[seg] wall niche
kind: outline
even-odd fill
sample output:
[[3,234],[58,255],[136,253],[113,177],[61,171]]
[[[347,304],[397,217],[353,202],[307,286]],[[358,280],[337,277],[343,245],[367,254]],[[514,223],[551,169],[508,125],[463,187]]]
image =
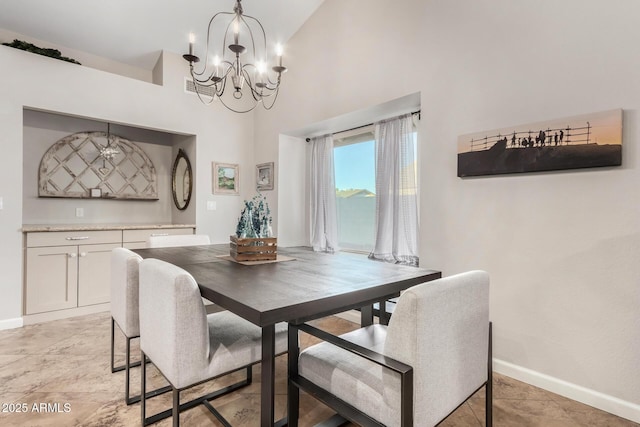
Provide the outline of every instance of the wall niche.
[[[175,211],[171,194],[171,169],[178,148],[187,149],[191,158],[195,158],[195,138],[189,138],[169,131],[148,129],[132,123],[123,123],[103,120],[56,112],[23,108],[23,117],[22,214],[23,224],[66,224],[71,223],[94,224],[116,224],[195,223],[195,210],[190,210],[179,216]],[[114,198],[110,197],[118,188],[126,187],[126,178],[110,176],[109,182],[115,179],[113,189],[99,185],[103,178],[114,173],[112,164],[105,158],[104,167],[105,174],[100,173],[103,163],[99,155],[99,148],[106,146],[106,134],[126,140],[136,146],[146,154],[155,170],[155,180],[156,198]],[[58,142],[77,133],[93,133],[91,140],[85,143],[85,161],[79,158],[73,160],[74,167],[70,169],[74,175],[79,175],[88,164],[92,165],[85,174],[95,174],[94,178],[81,186],[73,186],[68,190],[83,193],[78,197],[41,196],[39,180],[41,163],[47,152]],[[134,182],[138,191],[146,187],[143,182],[131,177],[144,162],[136,157],[135,149],[127,148],[132,150],[127,157],[138,166],[130,165],[126,161],[120,165],[128,178]],[[126,158],[125,150],[119,148],[121,154],[114,156],[113,163],[117,164]],[[59,151],[58,157],[65,157],[72,153],[68,146],[66,155]],[[71,181],[71,175],[65,172],[69,178],[62,182],[68,186]],[[97,188],[101,191],[93,191],[93,198],[91,189]],[[81,140],[77,140],[75,144],[80,145]]]

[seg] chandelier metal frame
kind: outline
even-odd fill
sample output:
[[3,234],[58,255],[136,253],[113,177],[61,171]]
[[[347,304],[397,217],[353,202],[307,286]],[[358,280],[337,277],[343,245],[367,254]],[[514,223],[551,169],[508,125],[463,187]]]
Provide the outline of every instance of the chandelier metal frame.
[[[259,103],[267,110],[272,108],[276,102],[280,87],[282,74],[288,70],[282,64],[282,49],[279,44],[276,49],[277,63],[270,68],[276,75],[269,75],[265,67],[268,61],[266,34],[261,23],[254,16],[244,15],[241,0],[237,0],[232,12],[218,12],[210,19],[207,31],[206,53],[202,68],[197,71],[194,64],[200,62],[200,58],[193,53],[194,38],[190,35],[189,53],[182,56],[189,63],[190,75],[194,82],[195,91],[202,104],[211,104],[217,97],[226,108],[237,113],[244,113],[254,110]],[[216,55],[210,58],[211,33],[214,23],[224,19],[231,16],[222,39],[221,59]],[[243,97],[245,84],[253,100],[248,108],[233,107],[223,96],[228,84],[233,87],[233,99],[240,101]],[[240,44],[240,35],[241,31],[248,34],[250,40],[249,47]],[[262,38],[256,42],[250,23],[255,23],[255,29],[259,30],[258,36]],[[202,93],[201,87],[213,88],[214,96]],[[250,54],[251,58],[247,61],[241,60],[244,54]]]

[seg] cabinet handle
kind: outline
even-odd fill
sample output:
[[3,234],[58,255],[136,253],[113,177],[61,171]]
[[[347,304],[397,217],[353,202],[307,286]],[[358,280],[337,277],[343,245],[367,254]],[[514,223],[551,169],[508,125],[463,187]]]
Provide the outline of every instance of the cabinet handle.
[[80,257],[84,257],[88,254],[85,252],[81,252],[80,255]]
[[168,233],[153,233],[149,236],[155,237],[156,236],[167,236],[170,234]]
[[85,240],[89,239],[89,236],[80,236],[76,237],[66,237],[66,240],[72,241],[81,240]]
[[74,258],[78,255],[75,253],[68,253],[68,255],[70,258]]

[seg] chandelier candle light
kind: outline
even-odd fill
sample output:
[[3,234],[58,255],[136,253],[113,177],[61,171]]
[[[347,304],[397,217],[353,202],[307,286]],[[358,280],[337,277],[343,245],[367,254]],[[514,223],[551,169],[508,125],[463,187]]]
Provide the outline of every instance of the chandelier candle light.
[[[241,0],[237,0],[232,12],[219,12],[212,17],[208,25],[206,45],[206,55],[200,70],[196,70],[195,64],[201,61],[194,53],[195,35],[189,34],[189,53],[182,56],[189,63],[190,73],[199,99],[206,104],[210,104],[217,97],[227,109],[240,113],[249,112],[261,103],[266,110],[271,109],[275,103],[278,94],[282,75],[288,69],[282,65],[283,48],[279,43],[275,48],[277,62],[271,67],[272,73],[267,72],[268,57],[266,35],[262,25],[256,18],[243,14]],[[212,41],[212,31],[217,28],[225,28],[220,51]],[[232,98],[223,96],[228,83],[233,87]],[[241,44],[241,36],[247,38],[248,46]],[[250,96],[245,96],[246,92],[250,92]]]

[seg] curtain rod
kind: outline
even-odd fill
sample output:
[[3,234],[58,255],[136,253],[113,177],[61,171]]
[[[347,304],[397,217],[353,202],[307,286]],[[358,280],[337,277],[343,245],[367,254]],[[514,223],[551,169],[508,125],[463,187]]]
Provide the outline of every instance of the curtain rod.
[[[346,132],[363,128],[376,124],[374,123],[370,123],[363,125],[352,128],[339,131],[335,132],[332,132],[332,134]],[[412,116],[417,114],[418,116],[418,120],[420,120],[421,110],[420,110],[415,111],[410,113]],[[311,138],[305,138],[306,142],[310,142]]]

